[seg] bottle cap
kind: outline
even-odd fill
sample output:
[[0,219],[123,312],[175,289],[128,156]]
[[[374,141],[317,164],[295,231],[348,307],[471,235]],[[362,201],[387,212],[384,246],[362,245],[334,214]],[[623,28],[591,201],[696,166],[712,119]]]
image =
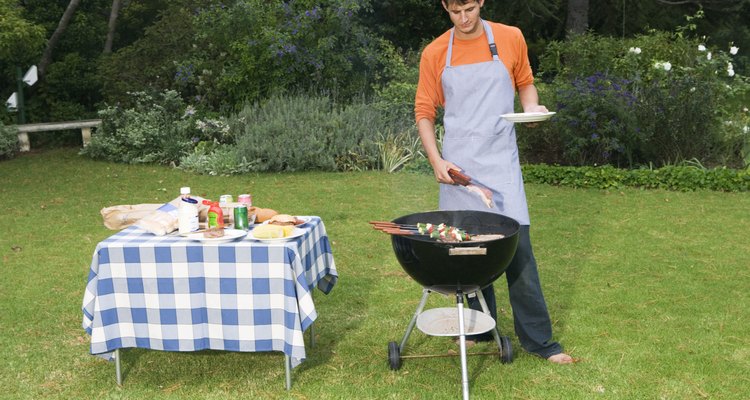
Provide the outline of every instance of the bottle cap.
[[197,204],[198,202],[198,200],[188,197],[184,197],[186,198],[182,198],[182,201],[188,203],[193,204]]
[[180,192],[183,195],[187,195],[191,193],[191,191],[190,187],[181,187]]

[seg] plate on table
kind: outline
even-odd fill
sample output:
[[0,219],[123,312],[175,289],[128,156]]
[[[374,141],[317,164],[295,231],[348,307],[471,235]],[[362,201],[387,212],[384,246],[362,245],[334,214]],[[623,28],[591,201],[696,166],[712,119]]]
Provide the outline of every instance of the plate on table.
[[311,217],[307,216],[296,216],[297,221],[295,224],[295,226],[302,226],[310,222],[311,221]]
[[513,113],[505,114],[501,115],[501,117],[511,122],[518,123],[525,123],[546,121],[556,114],[556,112],[530,112],[528,113]]
[[204,232],[191,233],[184,236],[189,239],[198,241],[206,243],[223,243],[233,241],[246,236],[248,232],[244,230],[232,229],[225,229],[223,237],[209,238],[204,236]]
[[[312,218],[308,216],[295,216],[296,221],[295,226],[298,227],[302,226],[306,224],[311,221]],[[271,220],[267,220],[262,223],[263,224],[269,224]]]
[[292,233],[288,236],[283,237],[279,238],[258,238],[253,235],[253,231],[247,232],[247,237],[254,240],[266,242],[281,242],[296,238],[302,236],[305,232],[304,230],[299,228],[295,227]]

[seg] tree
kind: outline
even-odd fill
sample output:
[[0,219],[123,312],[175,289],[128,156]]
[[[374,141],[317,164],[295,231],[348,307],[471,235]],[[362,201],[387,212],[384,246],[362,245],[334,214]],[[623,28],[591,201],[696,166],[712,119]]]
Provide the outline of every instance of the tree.
[[588,22],[589,0],[568,0],[568,10],[566,24],[566,34],[567,36],[585,33],[588,29]]
[[748,1],[744,0],[674,0],[656,0],[657,2],[668,5],[696,5],[708,9],[712,9],[724,11],[731,10],[739,10]]
[[113,0],[111,8],[110,13],[108,28],[103,54],[108,54],[112,52],[112,47],[118,15],[120,10],[121,2],[120,0]]
[[54,32],[48,41],[44,51],[42,57],[37,66],[40,79],[43,79],[46,71],[47,66],[52,62],[52,52],[59,41],[62,35],[67,28],[73,15],[80,4],[80,0],[70,0],[70,1]]
[[44,31],[43,27],[31,21],[26,20],[22,15],[22,8],[18,6],[15,1],[9,0],[0,0],[0,65],[7,63],[15,64],[28,62],[29,55],[35,53],[40,49],[44,42]]

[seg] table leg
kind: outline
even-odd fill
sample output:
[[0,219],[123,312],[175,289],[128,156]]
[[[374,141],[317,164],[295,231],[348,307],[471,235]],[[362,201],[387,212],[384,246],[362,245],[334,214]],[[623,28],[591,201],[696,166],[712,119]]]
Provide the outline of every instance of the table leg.
[[114,359],[115,357],[116,377],[116,381],[118,386],[121,386],[122,384],[121,368],[120,351],[121,350],[117,349],[115,351]]
[[286,389],[287,391],[291,389],[291,357],[285,354],[285,361],[284,359],[285,367]]

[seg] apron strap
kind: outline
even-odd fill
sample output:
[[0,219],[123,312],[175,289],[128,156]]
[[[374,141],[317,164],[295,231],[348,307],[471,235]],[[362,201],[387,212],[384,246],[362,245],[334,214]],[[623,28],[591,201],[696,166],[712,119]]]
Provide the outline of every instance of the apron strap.
[[[490,51],[492,55],[494,61],[500,61],[498,52],[497,47],[494,40],[494,36],[492,31],[488,23],[485,20],[481,19],[480,20],[483,25],[485,33],[487,38]],[[446,59],[445,68],[451,68],[451,62],[453,46],[454,38],[455,28],[451,28],[448,49],[446,55]]]
[[446,56],[446,60],[445,67],[450,69],[451,65],[452,52],[453,48],[454,34],[455,28],[450,29],[450,35],[447,53]]
[[493,33],[489,25],[485,20],[481,20],[486,34],[490,50],[494,61],[500,61],[496,44],[495,45],[494,37]]

